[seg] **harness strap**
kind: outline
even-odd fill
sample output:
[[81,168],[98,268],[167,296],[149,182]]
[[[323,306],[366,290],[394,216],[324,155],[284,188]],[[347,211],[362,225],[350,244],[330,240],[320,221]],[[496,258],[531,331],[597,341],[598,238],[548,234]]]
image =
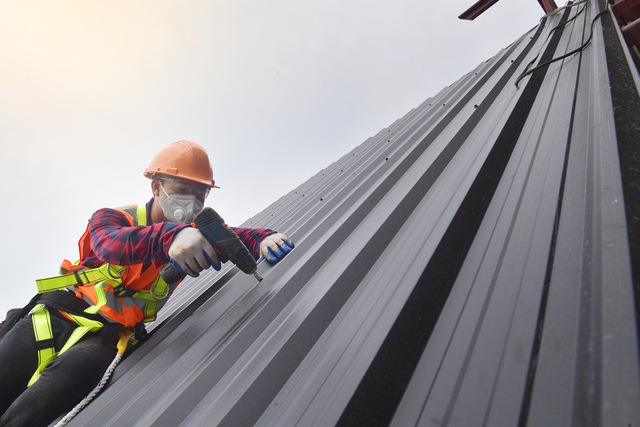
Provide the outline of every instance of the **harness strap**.
[[59,352],[55,352],[53,336],[49,311],[44,304],[38,304],[30,312],[32,319],[38,352],[38,368],[28,383],[28,387],[35,383],[49,362],[67,350],[80,340],[86,333],[99,331],[103,326],[103,323],[70,313],[64,313],[69,317],[75,321],[78,325],[62,348]]
[[91,332],[96,332],[103,327],[103,323],[89,319],[84,317],[71,314],[67,313],[67,315],[73,319],[79,325],[74,331],[63,347],[58,354],[62,354],[82,338],[86,333]]
[[42,293],[67,288],[74,285],[85,285],[91,283],[96,283],[106,281],[110,281],[116,283],[114,287],[121,283],[121,277],[126,267],[113,265],[107,263],[97,268],[82,270],[77,270],[68,274],[41,279],[37,279],[36,282],[38,293]]
[[107,297],[104,289],[100,283],[99,283],[94,286],[94,291],[97,299],[96,304],[91,306],[84,310],[87,314],[97,314],[103,306],[107,304]]
[[171,289],[170,285],[165,282],[161,275],[156,280],[149,291],[139,291],[134,294],[133,297],[140,300],[144,300],[145,302],[143,310],[143,321],[147,323],[155,320],[159,304],[168,297]]
[[[32,320],[36,345],[38,361],[38,371],[41,371],[40,367],[44,368],[48,362],[56,356],[49,312],[45,304],[38,304],[28,313],[32,316]],[[29,384],[31,386],[31,380]]]

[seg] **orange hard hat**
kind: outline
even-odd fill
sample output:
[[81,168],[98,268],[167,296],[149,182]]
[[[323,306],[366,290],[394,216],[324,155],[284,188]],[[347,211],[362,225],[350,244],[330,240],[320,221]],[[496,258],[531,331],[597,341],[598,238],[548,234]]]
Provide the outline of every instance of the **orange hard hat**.
[[144,175],[150,179],[154,179],[156,174],[161,174],[181,178],[203,184],[211,187],[215,187],[215,183],[208,156],[204,148],[198,144],[194,142],[186,140],[181,140],[168,145],[158,152],[152,160],[148,168],[145,169]]

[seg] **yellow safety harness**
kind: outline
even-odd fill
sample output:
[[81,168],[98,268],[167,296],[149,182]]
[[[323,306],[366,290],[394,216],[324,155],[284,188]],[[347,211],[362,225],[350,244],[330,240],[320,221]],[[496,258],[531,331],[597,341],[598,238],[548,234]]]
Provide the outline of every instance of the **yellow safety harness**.
[[[144,322],[155,320],[159,305],[169,294],[172,287],[159,276],[153,284],[150,290],[131,291],[123,285],[121,278],[126,267],[107,264],[100,267],[73,271],[68,274],[36,280],[38,293],[42,293],[70,288],[75,285],[95,284],[97,302],[84,310],[88,314],[97,314],[108,301],[103,285],[112,286],[115,294],[125,294],[139,300],[145,301],[143,310],[145,317]],[[54,342],[49,311],[44,304],[37,304],[30,312],[32,319],[38,356],[38,368],[27,385],[30,386],[40,377],[41,373],[50,361],[67,350],[80,340],[86,333],[99,331],[105,325],[98,321],[66,312],[63,314],[79,324],[60,351],[55,353]],[[147,225],[146,207],[135,207],[136,225]],[[132,344],[136,344],[134,338]]]

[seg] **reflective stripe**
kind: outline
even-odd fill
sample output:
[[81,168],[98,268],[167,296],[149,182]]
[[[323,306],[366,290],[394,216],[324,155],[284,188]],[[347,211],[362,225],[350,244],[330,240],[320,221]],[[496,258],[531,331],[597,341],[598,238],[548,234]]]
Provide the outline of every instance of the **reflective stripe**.
[[116,208],[123,211],[127,213],[133,220],[133,225],[136,226],[141,225],[139,226],[144,226],[148,225],[147,222],[147,213],[146,206],[129,205],[122,207]]
[[138,206],[136,210],[137,221],[137,225],[144,226],[148,225],[147,224],[147,215],[146,206]]

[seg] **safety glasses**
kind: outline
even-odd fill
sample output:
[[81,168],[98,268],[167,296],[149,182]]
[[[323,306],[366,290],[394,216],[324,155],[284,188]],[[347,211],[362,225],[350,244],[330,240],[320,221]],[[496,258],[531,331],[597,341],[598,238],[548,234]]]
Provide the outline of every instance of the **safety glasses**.
[[203,201],[207,198],[210,192],[211,188],[205,185],[200,184],[186,180],[181,179],[177,178],[163,177],[158,179],[165,183],[169,185],[165,185],[165,189],[169,190],[173,193],[184,194],[188,194],[195,195],[199,199]]

